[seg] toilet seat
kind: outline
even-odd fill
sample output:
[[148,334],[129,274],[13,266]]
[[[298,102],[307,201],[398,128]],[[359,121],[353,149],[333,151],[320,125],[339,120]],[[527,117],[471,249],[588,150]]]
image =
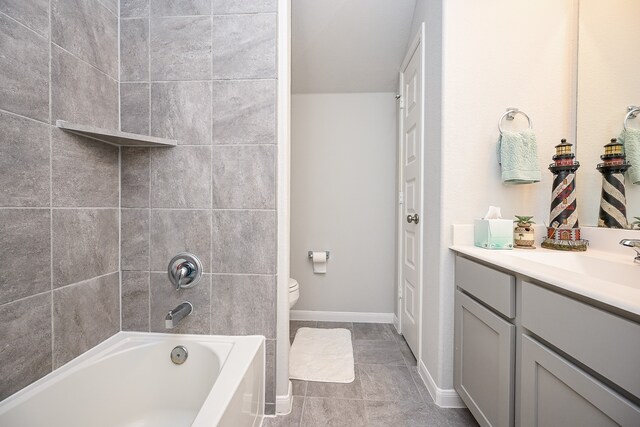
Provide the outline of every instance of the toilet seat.
[[298,282],[294,279],[290,278],[289,281],[289,308],[293,307],[295,305],[299,298],[299,286]]

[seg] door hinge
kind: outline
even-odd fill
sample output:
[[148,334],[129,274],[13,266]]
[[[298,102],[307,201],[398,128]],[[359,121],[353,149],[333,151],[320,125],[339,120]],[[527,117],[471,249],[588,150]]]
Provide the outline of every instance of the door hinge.
[[404,97],[402,97],[402,95],[397,94],[395,97],[396,99],[399,103],[399,108],[402,109],[404,108]]
[[398,299],[402,299],[403,295],[402,288],[400,285],[398,288]]
[[399,204],[403,204],[404,202],[404,196],[402,191],[401,190],[398,194],[398,202]]

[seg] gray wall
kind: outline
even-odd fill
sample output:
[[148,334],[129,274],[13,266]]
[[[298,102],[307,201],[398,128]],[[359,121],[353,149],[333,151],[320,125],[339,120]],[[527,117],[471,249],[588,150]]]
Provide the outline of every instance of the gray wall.
[[0,0],[0,167],[0,289],[0,310],[3,314],[0,341],[0,400],[31,383],[117,332],[120,328],[119,279],[119,149],[65,133],[50,125],[58,119],[111,128],[119,126],[117,58],[118,21],[116,0]]
[[[124,330],[164,332],[164,316],[185,298],[194,304],[194,313],[172,332],[235,335],[259,334],[267,336],[267,413],[273,413],[275,408],[276,268],[276,1],[166,1],[121,1],[120,41],[121,115],[122,130],[178,139],[180,146],[173,148],[122,148],[122,305]],[[194,252],[203,261],[206,274],[202,283],[190,290],[174,291],[168,281],[165,270],[171,257],[182,251]]]
[[[394,257],[395,172],[396,106],[395,93],[341,93],[337,94],[296,94],[292,96],[291,141],[291,274],[300,284],[300,298],[293,310],[335,312],[392,313],[394,297]],[[312,263],[308,257],[308,250],[331,250],[326,274],[314,274]]]

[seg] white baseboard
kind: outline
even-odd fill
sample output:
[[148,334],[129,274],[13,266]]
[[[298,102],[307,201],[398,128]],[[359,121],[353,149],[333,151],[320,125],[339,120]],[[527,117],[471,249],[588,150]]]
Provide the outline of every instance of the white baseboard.
[[437,386],[433,378],[422,361],[418,361],[418,371],[421,378],[425,384],[433,400],[439,407],[446,408],[465,408],[467,407],[454,389],[442,389]]
[[312,311],[305,310],[290,310],[290,320],[305,321],[355,322],[366,323],[393,323],[394,313],[377,313],[355,312]]
[[292,396],[292,385],[291,381],[288,381],[288,395],[276,395],[276,415],[285,415],[289,414],[292,410],[292,405],[293,401]]
[[398,333],[401,333],[400,327],[400,323],[399,319],[394,312],[393,319],[393,324],[395,328]]

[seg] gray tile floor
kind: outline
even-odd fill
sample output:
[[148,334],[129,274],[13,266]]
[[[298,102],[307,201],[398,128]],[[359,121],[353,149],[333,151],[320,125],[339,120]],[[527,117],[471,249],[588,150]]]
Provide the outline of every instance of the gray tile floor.
[[310,382],[293,380],[293,411],[288,415],[265,419],[263,427],[371,427],[478,426],[467,409],[442,409],[434,404],[418,374],[414,357],[402,336],[397,333],[392,325],[381,324],[323,322],[292,321],[290,325],[290,337],[292,341],[299,327],[333,328],[337,327],[351,329],[354,349],[355,369],[355,380],[348,384]]

